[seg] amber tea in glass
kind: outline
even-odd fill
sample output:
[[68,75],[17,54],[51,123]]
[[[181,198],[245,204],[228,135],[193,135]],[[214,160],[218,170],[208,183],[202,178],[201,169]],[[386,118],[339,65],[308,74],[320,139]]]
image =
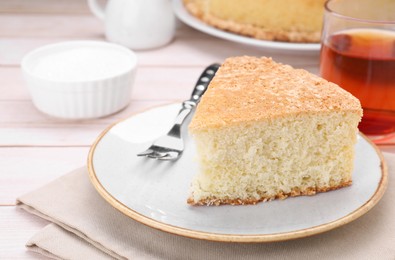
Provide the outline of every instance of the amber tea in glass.
[[[389,5],[389,9],[395,10],[395,5],[387,1],[349,1],[345,4],[346,0],[334,0],[327,2],[322,40],[320,73],[322,77],[337,84],[351,93],[360,100],[364,111],[363,119],[359,126],[360,131],[370,136],[386,136],[395,132],[395,22],[372,19],[380,14],[380,10],[371,11],[368,7],[360,9],[358,14],[353,14],[352,2],[361,5],[381,2],[383,7]],[[387,15],[380,15],[381,19]],[[386,12],[385,7],[382,12]]]

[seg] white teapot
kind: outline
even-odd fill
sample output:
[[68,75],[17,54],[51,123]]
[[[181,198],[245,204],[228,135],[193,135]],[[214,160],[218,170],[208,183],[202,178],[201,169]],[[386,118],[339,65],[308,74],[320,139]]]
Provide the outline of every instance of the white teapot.
[[105,34],[107,39],[112,42],[118,43],[132,49],[147,49],[159,47],[168,43],[173,39],[175,32],[175,19],[170,0],[108,0],[105,10],[100,6],[96,0],[88,0],[89,7],[94,14],[105,22]]

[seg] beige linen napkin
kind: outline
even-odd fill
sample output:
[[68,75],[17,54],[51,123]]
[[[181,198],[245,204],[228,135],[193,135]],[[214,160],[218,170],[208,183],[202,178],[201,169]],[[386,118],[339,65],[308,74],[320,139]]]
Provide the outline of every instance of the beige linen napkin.
[[17,202],[20,207],[34,214],[53,222],[39,232],[27,243],[27,247],[31,250],[56,259],[207,259],[360,259],[376,259],[391,260],[395,259],[395,203],[393,199],[395,195],[395,187],[392,181],[395,171],[395,154],[384,154],[389,165],[389,183],[387,191],[382,199],[370,212],[351,223],[331,231],[306,238],[283,242],[250,244],[211,242],[186,238],[162,232],[141,224],[125,216],[113,208],[102,199],[90,184],[87,172],[85,168],[78,169],[37,190],[20,197]]

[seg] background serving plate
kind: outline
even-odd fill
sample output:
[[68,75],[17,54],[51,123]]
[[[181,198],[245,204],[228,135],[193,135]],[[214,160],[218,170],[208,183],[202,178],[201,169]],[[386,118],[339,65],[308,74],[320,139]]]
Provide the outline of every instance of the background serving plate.
[[364,137],[359,134],[356,149],[355,169],[352,186],[335,191],[324,193],[309,197],[304,196],[246,206],[195,207],[187,205],[186,200],[189,194],[189,187],[193,176],[198,170],[194,144],[186,133],[186,149],[182,157],[177,161],[158,161],[135,156],[149,146],[153,140],[165,132],[171,125],[180,107],[180,103],[154,108],[133,116],[110,127],[101,134],[92,147],[88,159],[88,166],[91,181],[100,194],[113,206],[125,214],[142,223],[158,229],[183,236],[216,241],[241,242],[259,242],[278,241],[308,236],[326,231],[348,223],[364,214],[378,202],[384,193],[387,182],[387,172],[385,163],[380,153],[374,145]]
[[216,37],[236,42],[253,46],[282,50],[283,51],[294,51],[317,52],[320,50],[320,43],[294,43],[273,41],[261,40],[248,37],[232,33],[222,30],[218,29],[207,24],[198,19],[189,13],[185,8],[181,0],[173,0],[173,8],[177,17],[182,21],[188,25],[198,30]]

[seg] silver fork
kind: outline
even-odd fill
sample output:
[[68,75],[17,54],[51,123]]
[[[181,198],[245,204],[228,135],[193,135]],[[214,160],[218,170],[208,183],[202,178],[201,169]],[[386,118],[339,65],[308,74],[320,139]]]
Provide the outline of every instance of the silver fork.
[[177,116],[174,124],[167,134],[161,137],[154,141],[152,145],[146,150],[136,155],[139,156],[145,156],[149,158],[163,160],[174,160],[178,159],[181,155],[184,149],[184,142],[181,135],[181,128],[185,120],[198,103],[201,97],[206,90],[210,82],[214,76],[220,65],[218,64],[212,64],[205,69],[199,78],[197,82],[190,98],[182,103],[182,107]]

